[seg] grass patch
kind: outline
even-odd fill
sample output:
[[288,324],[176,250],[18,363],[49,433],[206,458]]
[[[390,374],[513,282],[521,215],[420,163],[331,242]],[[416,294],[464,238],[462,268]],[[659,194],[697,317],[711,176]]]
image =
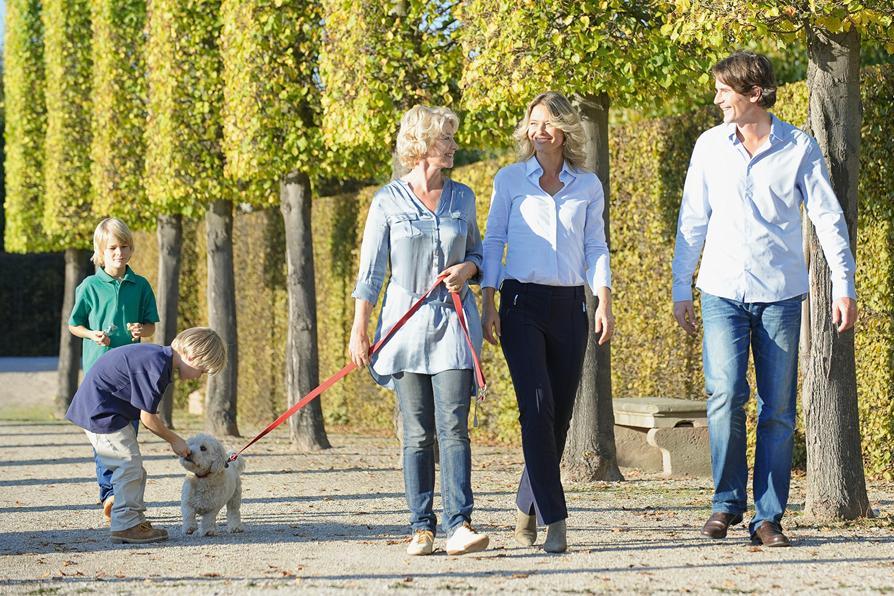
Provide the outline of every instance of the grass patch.
[[37,422],[56,421],[53,406],[40,404],[41,405],[21,406],[0,406],[0,420],[13,421],[21,422],[22,421],[33,421]]

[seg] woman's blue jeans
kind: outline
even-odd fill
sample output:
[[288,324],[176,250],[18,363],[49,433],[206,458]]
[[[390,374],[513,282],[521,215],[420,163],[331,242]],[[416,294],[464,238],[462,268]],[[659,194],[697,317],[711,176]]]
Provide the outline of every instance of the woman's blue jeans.
[[470,521],[473,507],[473,498],[471,486],[471,451],[468,433],[468,417],[471,398],[472,370],[448,370],[431,375],[405,372],[393,375],[403,422],[403,471],[407,504],[410,511],[410,524],[413,530],[429,530],[435,533],[437,522],[433,509],[435,474],[434,442],[437,435],[439,445],[443,514],[442,527],[448,536],[465,521]]
[[714,488],[713,511],[740,514],[747,510],[747,478],[745,416],[744,407],[749,397],[750,390],[746,376],[750,348],[753,354],[757,392],[757,437],[753,478],[755,514],[748,527],[751,533],[765,520],[779,524],[786,508],[789,494],[796,409],[798,355],[802,297],[767,303],[745,303],[702,293],[701,308],[704,328],[703,357]]

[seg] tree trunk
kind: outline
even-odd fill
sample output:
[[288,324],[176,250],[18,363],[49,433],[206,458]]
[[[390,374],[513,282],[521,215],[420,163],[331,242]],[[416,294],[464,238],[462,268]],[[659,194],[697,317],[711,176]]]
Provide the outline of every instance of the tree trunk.
[[[587,307],[590,329],[581,380],[576,398],[569,436],[563,460],[563,467],[572,479],[578,481],[623,480],[617,461],[614,433],[614,421],[612,397],[610,343],[601,346],[597,344],[598,337],[592,331],[597,300],[587,286]],[[605,197],[603,216],[607,243],[609,239],[609,159],[608,130],[609,98],[605,93],[598,96],[576,97],[575,102],[580,112],[589,137],[587,166],[597,174],[603,186]]]
[[[318,353],[314,262],[313,254],[310,183],[307,175],[301,172],[291,172],[283,178],[280,184],[281,209],[285,227],[288,299],[289,311],[285,361],[287,399],[290,407],[319,384],[319,360]],[[316,398],[289,419],[291,440],[297,449],[304,451],[327,449],[331,446],[326,435],[320,399]]]
[[83,340],[73,335],[68,328],[68,321],[75,302],[75,292],[77,287],[84,279],[87,273],[87,267],[90,251],[69,248],[65,250],[65,274],[64,297],[61,315],[61,327],[57,379],[57,390],[55,398],[55,412],[60,417],[64,416],[78,387],[79,373],[81,367],[82,345]]
[[[169,215],[157,217],[157,239],[159,258],[158,264],[157,299],[160,321],[156,331],[156,342],[164,346],[170,345],[177,333],[179,292],[179,279],[181,263],[182,229],[182,215]],[[158,412],[165,424],[170,428],[174,428],[172,413],[173,403],[174,383],[170,383],[159,405]]]
[[205,219],[207,243],[207,262],[208,266],[207,301],[209,324],[222,338],[227,348],[227,364],[223,371],[208,378],[206,401],[206,429],[216,435],[240,436],[237,425],[237,390],[238,352],[233,254],[233,205],[229,200],[215,200],[209,207]]
[[[811,225],[810,234],[810,297],[811,347],[805,375],[803,404],[805,412],[807,453],[807,488],[806,511],[814,517],[823,520],[848,519],[872,515],[865,486],[858,412],[853,330],[838,334],[831,320],[831,277],[826,260]],[[846,218],[851,249],[856,254],[858,180],[862,109],[860,97],[859,65],[860,39],[857,30],[833,35],[817,30],[808,30],[808,55],[809,125],[829,166],[832,184]]]

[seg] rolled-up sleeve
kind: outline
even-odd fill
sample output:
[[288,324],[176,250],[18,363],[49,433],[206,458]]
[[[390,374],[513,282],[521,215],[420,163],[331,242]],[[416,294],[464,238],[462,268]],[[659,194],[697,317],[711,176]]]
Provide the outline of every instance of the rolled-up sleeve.
[[799,170],[797,183],[801,190],[806,212],[814,226],[831,274],[833,300],[843,297],[856,298],[854,278],[855,272],[855,262],[849,243],[849,235],[844,215],[830,182],[824,159],[817,143],[811,139],[810,147]]
[[692,300],[692,278],[704,245],[711,211],[707,196],[698,142],[692,156],[685,181],[677,228],[674,256],[672,264],[672,298],[674,302]]
[[509,214],[511,202],[502,184],[502,177],[499,172],[494,180],[492,198],[486,225],[485,236],[483,242],[483,264],[482,287],[499,288],[502,275],[502,267],[503,255],[506,245]]
[[381,205],[381,195],[377,193],[372,200],[365,225],[360,255],[360,265],[356,285],[352,295],[356,299],[363,299],[375,305],[383,284],[388,264],[390,248],[390,236],[388,223]]
[[598,178],[594,177],[592,197],[587,206],[586,216],[584,246],[587,269],[586,278],[594,294],[601,287],[611,288],[611,277],[609,252],[606,240],[603,215],[604,211],[604,193],[601,183]]
[[470,192],[471,195],[469,201],[471,207],[468,214],[467,240],[466,249],[465,261],[475,264],[478,271],[473,277],[469,279],[469,284],[480,284],[482,279],[483,263],[483,245],[481,236],[477,221],[477,214],[475,206],[475,196]]

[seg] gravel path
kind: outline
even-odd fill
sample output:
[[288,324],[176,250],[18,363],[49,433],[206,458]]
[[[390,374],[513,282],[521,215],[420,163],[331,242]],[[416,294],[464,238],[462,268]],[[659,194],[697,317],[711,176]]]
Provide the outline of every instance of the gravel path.
[[242,507],[246,533],[203,538],[180,536],[179,493],[184,473],[166,444],[143,429],[141,442],[149,478],[146,493],[149,519],[172,533],[170,542],[152,545],[112,545],[100,523],[91,450],[81,430],[65,422],[23,420],[23,413],[48,411],[52,371],[0,372],[0,593],[124,592],[134,594],[227,594],[364,592],[475,593],[509,592],[552,593],[632,592],[894,592],[894,484],[872,484],[869,495],[880,519],[829,526],[813,525],[799,513],[804,501],[803,481],[795,479],[786,527],[795,547],[786,549],[751,547],[744,526],[733,529],[728,540],[714,542],[700,538],[697,530],[709,513],[710,483],[707,479],[668,480],[627,470],[624,483],[567,484],[570,552],[551,556],[536,548],[517,547],[512,541],[513,497],[521,462],[518,449],[474,446],[475,526],[491,536],[491,547],[481,554],[447,557],[441,535],[432,557],[409,557],[404,552],[408,530],[396,439],[332,435],[333,450],[308,454],[293,453],[285,431],[277,430],[247,452]]

